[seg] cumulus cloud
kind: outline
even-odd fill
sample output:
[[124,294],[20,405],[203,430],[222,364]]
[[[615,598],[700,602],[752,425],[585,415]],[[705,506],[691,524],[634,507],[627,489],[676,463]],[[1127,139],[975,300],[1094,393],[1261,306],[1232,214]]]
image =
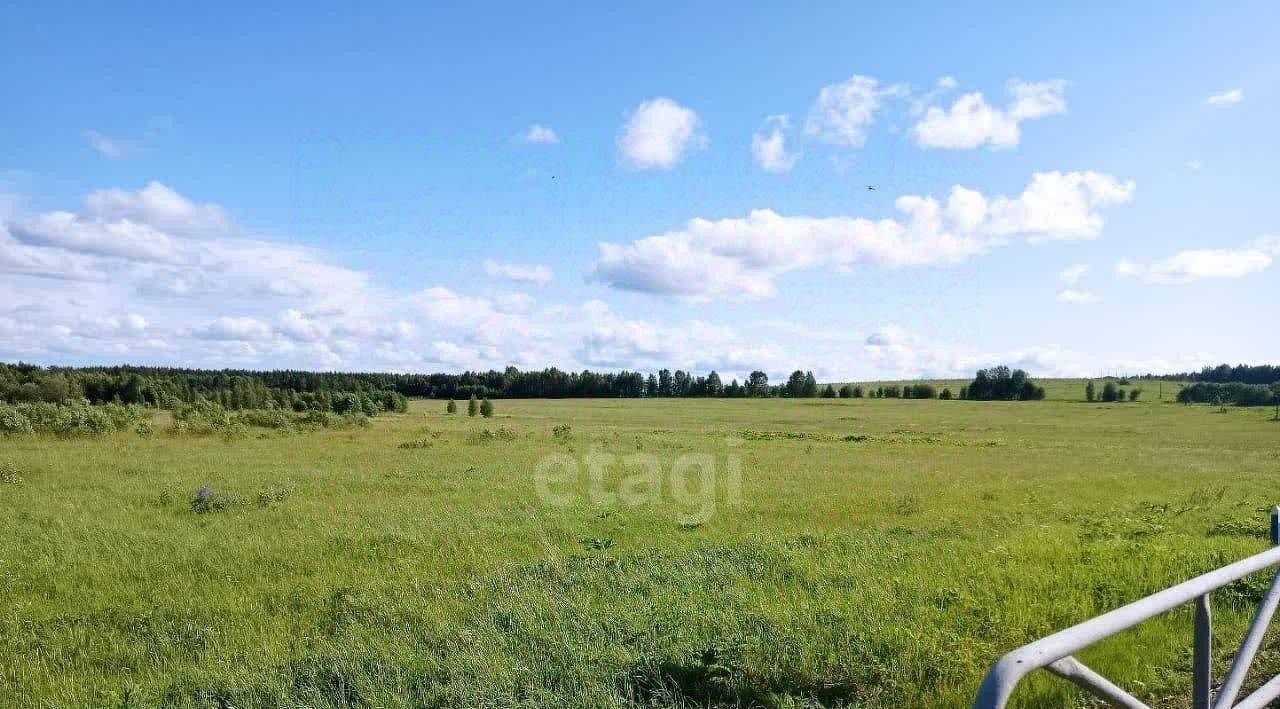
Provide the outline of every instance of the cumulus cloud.
[[243,317],[221,316],[194,330],[193,334],[197,337],[216,340],[256,340],[265,339],[271,336],[272,330],[267,324],[250,317]]
[[559,137],[553,129],[540,124],[532,124],[520,133],[517,138],[520,142],[534,144],[558,144],[560,141]]
[[762,126],[752,137],[752,154],[758,165],[766,171],[775,172],[788,172],[800,158],[800,153],[787,151],[785,133],[789,127],[790,123],[788,114],[781,114],[767,117]]
[[660,368],[683,368],[700,372],[715,370],[727,376],[745,377],[746,372],[759,368],[775,372],[785,371],[786,366],[798,366],[780,348],[742,337],[735,328],[698,320],[675,323],[658,323],[619,316],[601,301],[591,301],[583,306],[579,314],[586,327],[586,332],[581,336],[576,358],[589,366],[614,369],[621,368],[638,368],[650,371]]
[[136,146],[129,141],[113,138],[95,130],[86,130],[82,132],[82,136],[90,146],[94,150],[102,156],[109,159],[120,159],[128,157],[136,151]]
[[1187,283],[1207,279],[1229,279],[1242,277],[1266,270],[1280,254],[1280,237],[1265,236],[1237,248],[1210,248],[1184,250],[1148,265],[1124,259],[1114,267],[1118,276],[1135,277],[1154,283]]
[[977,369],[1002,364],[1026,370],[1034,376],[1077,376],[1086,373],[1088,359],[1085,355],[1054,345],[999,351],[984,351],[967,346],[937,341],[894,324],[886,324],[868,335],[862,349],[862,358],[868,361],[874,370],[884,377],[897,379],[970,377]]
[[128,221],[142,224],[188,237],[234,236],[237,230],[229,214],[220,206],[213,204],[198,204],[165,185],[153,181],[140,190],[107,189],[91,193],[85,200],[85,218],[103,221]]
[[502,278],[514,281],[541,284],[549,283],[553,277],[552,269],[546,265],[503,262],[491,259],[484,261],[484,270],[487,275],[497,278]]
[[689,149],[706,146],[707,141],[700,118],[696,112],[666,97],[658,97],[641,103],[631,111],[618,137],[617,146],[621,159],[631,166],[642,169],[670,169],[680,162]]
[[691,219],[683,228],[625,244],[602,242],[589,277],[615,288],[696,300],[764,298],[773,295],[775,277],[788,272],[819,267],[844,268],[863,263],[888,267],[952,264],[1018,239],[1031,241],[1093,239],[1102,231],[1101,209],[1131,201],[1135,185],[1094,172],[1037,173],[1019,196],[987,196],[962,186],[954,187],[944,202],[931,196],[901,196],[894,204],[902,216],[894,220],[852,216],[818,217],[786,216],[767,209],[751,211],[745,218]]
[[1217,106],[1224,106],[1238,104],[1244,99],[1244,91],[1240,88],[1233,88],[1223,92],[1208,96],[1205,100],[1206,104]]
[[875,78],[855,74],[846,81],[822,87],[810,111],[805,124],[805,133],[821,141],[844,147],[860,147],[865,143],[868,129],[872,124],[884,98],[892,96],[904,96],[908,91],[907,86],[899,84],[884,86]]
[[1071,285],[1079,282],[1084,275],[1088,272],[1090,267],[1084,264],[1074,264],[1061,270],[1058,275],[1058,279],[1061,283]]
[[[53,232],[15,237],[13,225],[43,224],[46,214],[0,213],[0,353],[0,360],[23,359],[45,363],[128,362],[193,366],[408,371],[559,367],[564,370],[681,368],[701,373],[715,369],[727,380],[763,368],[773,379],[795,369],[813,369],[824,381],[938,374],[967,375],[977,366],[1006,362],[1042,375],[1078,369],[1094,373],[1100,364],[1048,345],[994,352],[941,343],[890,326],[870,335],[843,330],[796,345],[799,322],[764,324],[649,316],[618,312],[604,302],[542,303],[526,293],[465,291],[437,283],[401,291],[379,286],[369,274],[344,266],[321,251],[279,238],[268,238],[237,222],[221,206],[193,201],[166,186],[134,191],[103,191],[70,213],[73,236]],[[1027,190],[1037,198],[976,198],[967,191],[927,209],[927,198],[907,199],[911,211],[898,224],[897,240],[924,227],[927,215],[959,239],[1015,239],[1001,230],[1031,224],[1065,231],[1056,238],[1086,238],[1101,222],[1074,217],[1072,201],[1047,199],[1057,179],[1087,192],[1086,209],[1098,208],[1106,181],[1067,174]],[[762,269],[755,257],[794,267],[785,242],[775,252],[728,238],[716,242],[692,241],[691,249],[740,262],[750,273]],[[160,240],[122,241],[128,248],[106,245],[125,221],[165,237]],[[848,247],[834,238],[836,252],[879,264],[880,252],[860,242]],[[1062,214],[1051,219],[1041,214],[1047,204]],[[813,265],[829,265],[833,260],[809,256]],[[1117,182],[1121,194],[1133,188]]]
[[1009,102],[1003,109],[988,104],[982,93],[976,92],[965,94],[956,99],[949,108],[930,106],[911,130],[918,146],[925,148],[970,149],[986,145],[993,149],[1012,148],[1019,144],[1021,133],[1020,124],[1024,121],[1065,113],[1067,108],[1064,94],[1066,83],[1061,80],[1026,82],[1014,79],[1008,83]]
[[1100,302],[1101,298],[1093,292],[1074,287],[1087,273],[1091,268],[1086,264],[1073,264],[1060,271],[1058,275],[1058,281],[1066,287],[1059,291],[1056,301],[1070,304],[1085,305]]
[[1058,302],[1081,305],[1095,304],[1101,301],[1100,297],[1094,293],[1089,291],[1071,288],[1067,288],[1059,292],[1057,296]]

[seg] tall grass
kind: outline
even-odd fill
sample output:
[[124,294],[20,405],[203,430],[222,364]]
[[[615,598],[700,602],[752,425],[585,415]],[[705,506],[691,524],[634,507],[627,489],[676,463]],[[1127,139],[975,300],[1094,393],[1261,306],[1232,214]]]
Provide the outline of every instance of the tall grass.
[[[0,707],[635,707],[639,706],[946,707],[967,705],[985,668],[1007,649],[1264,547],[1264,509],[1276,501],[1277,428],[1267,412],[1151,403],[1087,406],[1067,401],[1027,403],[820,399],[816,400],[503,401],[496,422],[444,414],[438,402],[416,402],[409,414],[377,417],[367,428],[319,428],[299,435],[255,437],[138,435],[128,429],[92,437],[8,436],[0,444],[0,563]],[[672,502],[636,507],[591,504],[585,494],[564,508],[539,501],[531,472],[543,455],[647,452],[666,462],[686,453],[722,454],[726,437],[738,438],[743,471],[741,504],[720,506],[704,524],[681,524]],[[1187,707],[1190,618],[1180,610],[1102,644],[1082,658],[1158,707]],[[1266,582],[1255,578],[1216,594],[1219,652],[1229,653]],[[1082,702],[1070,685],[1037,677],[1019,695],[1020,707],[1063,707]],[[1269,642],[1262,661],[1275,670],[1280,648]]]

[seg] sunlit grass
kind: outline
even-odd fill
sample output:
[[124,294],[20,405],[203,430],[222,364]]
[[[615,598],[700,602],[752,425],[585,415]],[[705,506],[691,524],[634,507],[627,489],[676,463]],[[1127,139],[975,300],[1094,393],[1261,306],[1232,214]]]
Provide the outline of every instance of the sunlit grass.
[[[717,705],[927,707],[966,705],[989,663],[1019,644],[1266,546],[1264,508],[1279,500],[1280,428],[1268,411],[1159,404],[1007,403],[876,400],[499,400],[494,420],[444,414],[445,402],[416,402],[408,415],[378,417],[370,428],[227,437],[129,433],[73,440],[19,436],[0,443],[0,706],[369,707]],[[742,467],[741,502],[728,505],[720,479],[713,515],[690,524],[667,488],[659,505],[592,505],[584,481],[568,506],[547,505],[535,491],[536,464],[551,452],[571,456],[653,454],[667,467],[683,454],[739,455]],[[1181,611],[1086,652],[1083,659],[1159,706],[1187,706],[1190,614]],[[1230,653],[1262,581],[1220,592],[1216,612],[1221,652]],[[1073,702],[1074,690],[1051,678],[1035,680],[1020,695],[1021,706],[1058,707]],[[234,501],[208,510],[192,503],[203,486]]]

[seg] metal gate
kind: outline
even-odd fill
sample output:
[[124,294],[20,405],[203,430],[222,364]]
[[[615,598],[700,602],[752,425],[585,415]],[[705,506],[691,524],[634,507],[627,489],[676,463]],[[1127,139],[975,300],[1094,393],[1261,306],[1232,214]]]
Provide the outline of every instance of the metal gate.
[[1019,682],[1029,673],[1042,668],[1077,685],[1116,706],[1128,709],[1151,709],[1147,705],[1073,657],[1073,653],[1153,617],[1188,603],[1194,603],[1194,622],[1192,676],[1192,709],[1261,709],[1280,696],[1280,675],[1272,678],[1243,699],[1237,702],[1247,674],[1260,647],[1265,633],[1280,600],[1280,574],[1276,575],[1258,608],[1227,674],[1220,687],[1213,689],[1212,647],[1211,592],[1252,574],[1280,564],[1280,505],[1271,510],[1271,549],[1210,572],[1021,647],[1002,657],[986,675],[975,700],[974,709],[1004,709]]

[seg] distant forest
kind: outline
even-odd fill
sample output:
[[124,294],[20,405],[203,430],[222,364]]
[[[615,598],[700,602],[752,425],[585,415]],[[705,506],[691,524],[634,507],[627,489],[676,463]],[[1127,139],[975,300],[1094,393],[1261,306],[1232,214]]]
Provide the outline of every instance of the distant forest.
[[[230,410],[276,408],[300,411],[344,411],[350,409],[404,410],[406,396],[441,399],[492,398],[673,397],[769,397],[862,396],[862,387],[819,387],[812,372],[795,370],[785,382],[771,385],[767,374],[757,369],[744,381],[724,381],[715,370],[703,376],[680,370],[661,369],[658,373],[565,371],[554,368],[525,371],[510,366],[503,371],[418,374],[317,372],[293,370],[207,370],[180,368],[128,366],[94,367],[43,367],[21,363],[0,365],[0,401],[13,404],[43,402],[58,403],[86,400],[93,404],[118,403],[172,408],[182,404],[211,403]],[[1045,395],[1024,372],[998,367],[983,371],[953,398],[992,399],[1039,399]],[[1280,381],[1280,366],[1223,365],[1193,373],[1141,377],[1145,379],[1190,380],[1201,384],[1270,385]],[[868,392],[869,396],[928,398],[952,398],[949,389],[940,394],[924,383],[904,389],[889,386]],[[1218,390],[1191,387],[1195,399],[1218,397]]]
[[1205,367],[1198,372],[1190,372],[1162,375],[1142,375],[1142,379],[1157,379],[1169,381],[1188,381],[1223,384],[1232,383],[1269,385],[1280,381],[1280,366],[1272,365],[1250,365],[1240,364],[1234,365],[1222,364],[1215,367]]
[[[331,410],[336,397],[346,400],[352,395],[365,400],[382,397],[477,398],[664,397],[701,397],[801,395],[795,387],[770,387],[765,372],[754,371],[745,383],[724,383],[715,371],[703,376],[679,370],[647,375],[637,372],[567,372],[554,368],[525,372],[510,366],[504,371],[420,374],[318,372],[290,370],[204,370],[179,368],[124,366],[102,367],[39,367],[31,364],[0,364],[0,400],[11,403],[60,402],[87,399],[91,404],[114,403],[170,407],[183,403],[213,402],[229,409],[290,408],[297,410]],[[384,410],[403,409],[399,401],[381,403]],[[816,389],[811,372],[800,378]]]

